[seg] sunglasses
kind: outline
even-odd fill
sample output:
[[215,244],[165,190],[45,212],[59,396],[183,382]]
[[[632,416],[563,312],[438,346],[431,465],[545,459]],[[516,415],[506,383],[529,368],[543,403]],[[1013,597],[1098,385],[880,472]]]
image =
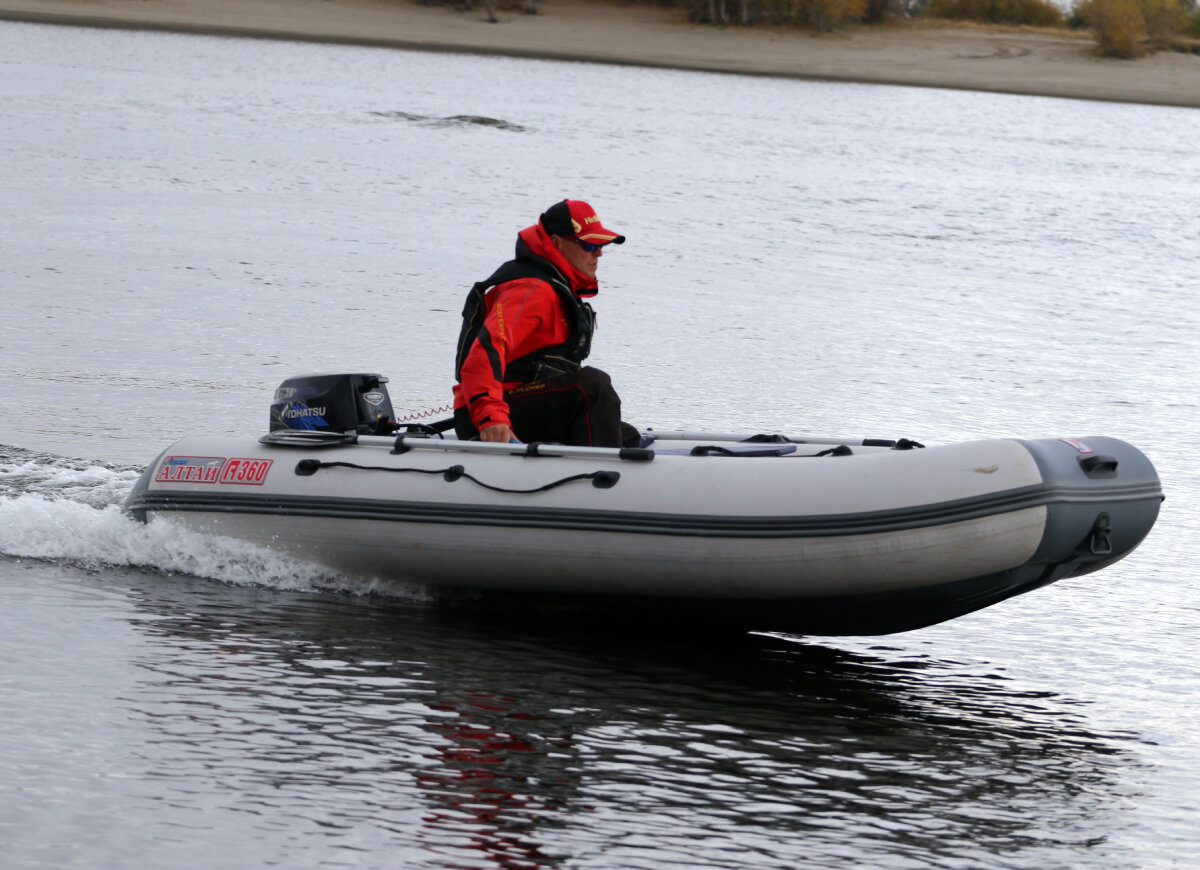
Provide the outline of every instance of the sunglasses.
[[600,251],[603,245],[593,243],[585,242],[577,238],[569,237],[571,241],[572,241],[579,245],[584,250],[589,253],[594,253]]

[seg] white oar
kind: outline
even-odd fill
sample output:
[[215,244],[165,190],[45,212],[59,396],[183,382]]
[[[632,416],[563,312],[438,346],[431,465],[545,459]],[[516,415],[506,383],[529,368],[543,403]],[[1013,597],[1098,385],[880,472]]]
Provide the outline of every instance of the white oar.
[[526,443],[515,442],[501,443],[435,438],[413,435],[388,436],[384,435],[339,435],[327,433],[288,432],[278,431],[262,438],[260,442],[282,446],[311,447],[329,447],[354,444],[390,448],[393,453],[403,453],[412,450],[436,450],[483,454],[495,454],[528,457],[571,457],[615,460],[650,461],[655,455],[653,450],[638,448],[615,448],[576,446],[536,442]]

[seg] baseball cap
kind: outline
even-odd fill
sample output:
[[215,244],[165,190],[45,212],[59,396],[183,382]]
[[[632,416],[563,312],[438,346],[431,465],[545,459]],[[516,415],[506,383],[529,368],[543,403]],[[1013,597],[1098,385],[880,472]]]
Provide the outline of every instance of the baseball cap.
[[571,237],[587,242],[602,245],[610,243],[621,244],[625,243],[625,237],[604,227],[594,209],[586,202],[578,200],[564,200],[554,204],[540,216],[540,224],[549,234]]

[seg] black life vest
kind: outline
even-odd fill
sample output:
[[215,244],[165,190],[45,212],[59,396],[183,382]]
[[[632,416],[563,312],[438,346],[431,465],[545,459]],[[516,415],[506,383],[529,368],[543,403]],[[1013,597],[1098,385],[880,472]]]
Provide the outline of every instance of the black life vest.
[[596,322],[595,314],[591,306],[577,297],[563,277],[549,266],[527,259],[514,259],[503,264],[487,279],[472,285],[462,312],[463,321],[457,346],[455,373],[456,381],[461,381],[462,366],[482,327],[487,313],[485,295],[492,288],[503,283],[522,278],[534,278],[548,283],[563,302],[568,322],[573,322],[571,336],[563,343],[542,348],[507,363],[501,380],[506,383],[529,383],[556,375],[576,372],[589,353]]

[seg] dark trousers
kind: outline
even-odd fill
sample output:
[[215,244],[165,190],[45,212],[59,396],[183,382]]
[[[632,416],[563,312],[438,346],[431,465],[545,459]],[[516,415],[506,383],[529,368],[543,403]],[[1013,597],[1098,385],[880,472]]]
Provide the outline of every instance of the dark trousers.
[[[507,403],[512,427],[517,438],[524,442],[553,442],[571,445],[612,447],[636,446],[639,439],[637,430],[620,421],[620,400],[607,373],[595,368],[585,367],[574,373],[561,375],[523,385],[504,394]],[[467,409],[463,407],[456,410],[454,416],[456,435],[466,441],[479,435],[478,431],[471,421]]]

